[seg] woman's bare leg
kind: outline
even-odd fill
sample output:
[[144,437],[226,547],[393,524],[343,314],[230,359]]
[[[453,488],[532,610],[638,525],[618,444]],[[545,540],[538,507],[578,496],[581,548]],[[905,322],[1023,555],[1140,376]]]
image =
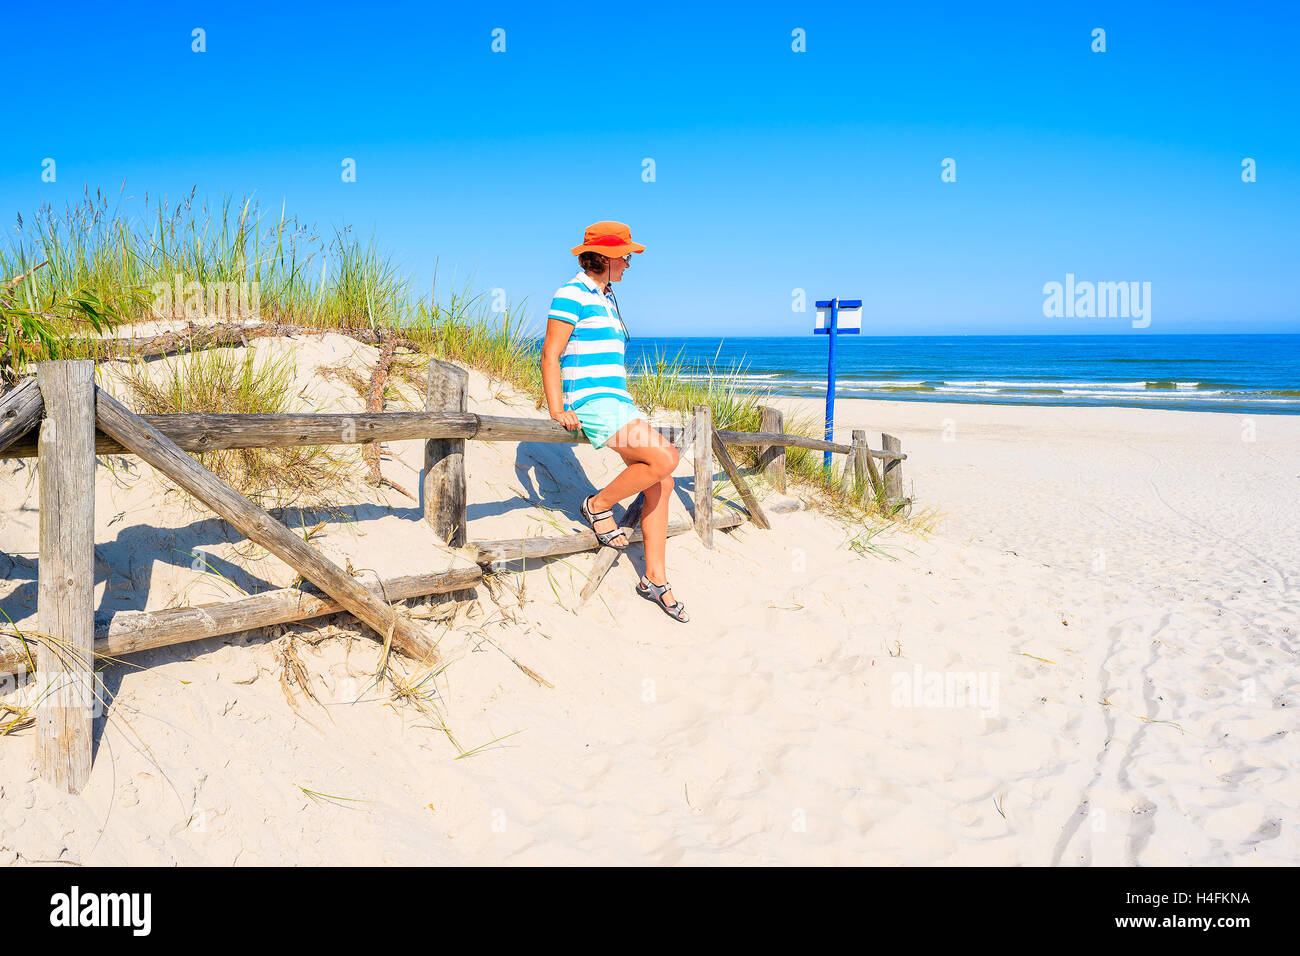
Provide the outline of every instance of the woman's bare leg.
[[[674,485],[673,477],[669,476],[644,490],[644,503],[641,521],[645,559],[645,576],[653,583],[661,585],[667,580],[666,563],[666,532],[670,502]],[[675,603],[671,592],[667,591],[664,596],[667,604]]]
[[[674,482],[672,474],[679,460],[678,451],[642,419],[628,424],[609,440],[607,446],[615,449],[628,464],[627,468],[593,499],[591,506],[594,510],[599,503],[602,510],[639,492],[645,492],[641,523],[647,576],[655,585],[666,582],[666,533],[670,500]],[[671,605],[676,600],[669,590],[664,596],[665,603]]]
[[646,449],[631,449],[626,445],[615,446],[614,439],[623,436],[622,431],[608,442],[606,447],[615,448],[629,465],[591,500],[592,510],[604,510],[616,503],[632,497],[657,483],[675,469],[677,461],[677,450],[670,444],[665,443],[670,456],[661,450],[644,458],[636,457],[632,452]]
[[593,511],[606,510],[618,502],[631,497],[670,475],[678,463],[679,455],[675,447],[666,441],[641,418],[625,426],[607,441],[606,446],[618,452],[628,466],[592,498],[590,504]]

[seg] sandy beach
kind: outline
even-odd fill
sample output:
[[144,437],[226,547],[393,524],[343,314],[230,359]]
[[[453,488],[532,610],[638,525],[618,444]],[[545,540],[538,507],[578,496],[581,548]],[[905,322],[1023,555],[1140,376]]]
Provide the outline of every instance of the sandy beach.
[[[576,600],[594,554],[508,566],[448,621],[431,623],[448,666],[435,682],[438,719],[372,685],[378,645],[357,627],[304,625],[145,652],[103,672],[111,701],[88,786],[78,797],[59,794],[36,776],[30,729],[0,739],[0,864],[737,864],[1290,864],[1300,857],[1300,760],[1293,735],[1300,701],[1300,418],[1141,410],[843,401],[837,404],[836,439],[859,427],[900,437],[914,513],[934,512],[929,533],[847,526],[812,509],[773,516],[773,528],[719,533],[711,551],[692,532],[669,539],[669,579],[693,620],[680,625],[634,593],[642,555],[633,544],[585,607]],[[287,566],[234,540],[219,523],[139,466],[97,470],[97,610],[102,614],[215,601],[293,581]],[[581,445],[468,442],[470,540],[581,531],[578,501],[618,472],[618,455]],[[467,565],[466,556],[439,545],[409,498],[357,482],[342,499],[312,543],[365,578]],[[33,464],[5,459],[0,466],[0,606],[20,627],[34,624],[38,516]],[[294,354],[305,410],[361,410],[363,401],[323,368],[373,365],[376,349],[332,333],[295,342],[256,340],[250,348]],[[471,369],[469,411],[544,418],[527,398]],[[419,488],[422,442],[386,445],[385,477],[410,490]],[[673,517],[689,517],[691,469],[682,461]],[[286,665],[298,657],[317,701],[285,681]],[[821,402],[773,398],[772,404],[815,417]],[[9,683],[0,702],[20,702],[27,689]],[[419,407],[415,388],[387,407]],[[222,575],[194,570],[196,550]]]

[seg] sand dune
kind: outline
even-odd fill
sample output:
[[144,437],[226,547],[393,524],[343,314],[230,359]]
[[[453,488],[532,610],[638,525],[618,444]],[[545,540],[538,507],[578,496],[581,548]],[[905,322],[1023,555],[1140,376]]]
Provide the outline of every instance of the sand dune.
[[[106,864],[410,863],[1281,864],[1300,858],[1300,764],[1292,734],[1300,693],[1297,658],[1300,420],[1257,416],[1249,442],[1236,416],[1122,409],[1054,409],[842,401],[836,430],[885,429],[903,439],[913,498],[942,513],[930,536],[845,526],[813,510],[774,516],[774,529],[719,533],[710,551],[691,533],[669,540],[669,579],[693,618],[682,626],[632,592],[641,566],[639,544],[620,559],[591,603],[577,606],[592,554],[508,569],[440,631],[449,666],[436,683],[440,720],[371,686],[376,644],[354,629],[293,629],[319,705],[299,694],[295,713],[281,684],[287,636],[247,635],[144,653],[104,672],[112,700],[89,785],[78,798],[59,795],[35,777],[30,730],[0,740],[0,862],[57,861]],[[250,590],[287,584],[294,575],[275,559],[242,557],[216,521],[173,498],[143,465],[135,474],[98,470],[96,599],[101,612],[229,598],[231,585],[193,570],[191,552],[201,548],[233,583]],[[579,530],[578,501],[616,474],[617,455],[583,445],[468,443],[470,539]],[[338,562],[384,576],[467,563],[436,543],[410,500],[359,483],[345,498],[357,507],[312,539]],[[31,466],[6,460],[0,473],[0,606],[20,624],[33,624],[37,514]],[[361,408],[360,398],[318,370],[343,361],[366,367],[376,351],[337,335],[253,345],[256,350],[295,349],[300,383],[321,410]],[[471,371],[471,411],[544,416],[512,390]],[[420,442],[393,443],[384,475],[411,491],[419,487]],[[683,461],[673,514],[686,517],[692,475]],[[776,399],[773,403],[816,414],[818,403]]]

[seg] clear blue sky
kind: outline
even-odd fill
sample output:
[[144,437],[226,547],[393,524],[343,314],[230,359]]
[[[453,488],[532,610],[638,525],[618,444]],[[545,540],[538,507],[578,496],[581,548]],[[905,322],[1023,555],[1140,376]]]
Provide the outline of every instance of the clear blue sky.
[[[504,288],[540,332],[551,293],[576,269],[569,250],[590,220],[623,219],[646,246],[619,291],[630,324],[637,335],[804,335],[812,315],[791,312],[791,291],[864,298],[866,329],[886,334],[1300,331],[1299,13],[1293,3],[890,4],[818,8],[809,4],[569,3],[545,14],[531,3],[312,3],[293,13],[273,3],[14,4],[5,13],[8,122],[0,162],[0,221],[77,198],[85,185],[134,194],[256,195],[266,211],[288,210],[325,228],[347,224],[378,239],[426,289],[438,258],[440,282]],[[1042,285],[1071,272],[1080,280],[1152,282],[1152,325],[1138,332],[1125,320],[1044,319]],[[57,159],[57,183],[40,182],[43,158]],[[1241,182],[1242,158],[1256,159],[1258,182]],[[341,182],[342,158],[356,158],[357,182]],[[957,182],[940,182],[943,158],[957,160]],[[206,29],[207,53],[191,53],[193,28]],[[791,52],[793,29],[806,30],[807,53]],[[506,53],[491,52],[493,28],[506,30]],[[1106,53],[1091,52],[1095,27],[1106,29]],[[641,181],[645,157],[656,161],[656,182]]]

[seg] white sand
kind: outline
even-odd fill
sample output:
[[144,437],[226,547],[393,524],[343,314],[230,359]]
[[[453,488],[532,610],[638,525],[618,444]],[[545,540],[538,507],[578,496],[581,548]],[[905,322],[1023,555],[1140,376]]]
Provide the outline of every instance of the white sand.
[[[898,434],[910,456],[904,474],[919,505],[943,512],[931,537],[886,532],[869,541],[886,555],[845,547],[862,533],[812,511],[773,516],[774,529],[719,533],[711,552],[691,533],[669,539],[669,579],[694,618],[683,626],[634,594],[641,546],[620,559],[589,606],[576,606],[591,553],[505,574],[446,629],[437,702],[448,727],[466,750],[512,735],[464,759],[433,720],[369,685],[376,644],[358,631],[310,643],[312,628],[299,628],[298,648],[323,707],[299,697],[300,718],[285,701],[275,635],[217,639],[138,655],[104,672],[112,700],[89,785],[78,798],[57,794],[34,774],[32,730],[0,739],[0,862],[66,861],[93,864],[420,863],[1293,863],[1300,855],[1300,762],[1292,734],[1300,693],[1297,659],[1300,419],[1258,416],[1248,442],[1238,416],[1120,409],[1053,409],[841,401],[837,439],[859,426]],[[242,560],[208,515],[160,496],[160,485],[143,465],[135,477],[99,469],[97,602],[103,611],[219,600],[236,592],[190,568],[197,547],[235,583],[253,590],[293,579],[276,559]],[[576,531],[580,498],[616,474],[617,455],[583,445],[468,443],[470,539]],[[359,508],[312,539],[337,561],[387,576],[466,562],[437,544],[405,497],[358,484],[345,498]],[[31,467],[7,460],[0,471],[0,607],[24,624],[33,624],[37,503]],[[334,335],[295,341],[301,382],[321,411],[363,407],[357,395],[314,369],[349,358],[364,375],[375,350]],[[543,417],[531,402],[471,372],[471,411]],[[384,475],[413,492],[418,489],[421,442],[393,443]],[[971,701],[941,691],[967,674],[986,695]],[[691,477],[683,461],[673,513],[686,517]],[[817,416],[819,402],[777,401]],[[536,684],[511,658],[554,685]]]

